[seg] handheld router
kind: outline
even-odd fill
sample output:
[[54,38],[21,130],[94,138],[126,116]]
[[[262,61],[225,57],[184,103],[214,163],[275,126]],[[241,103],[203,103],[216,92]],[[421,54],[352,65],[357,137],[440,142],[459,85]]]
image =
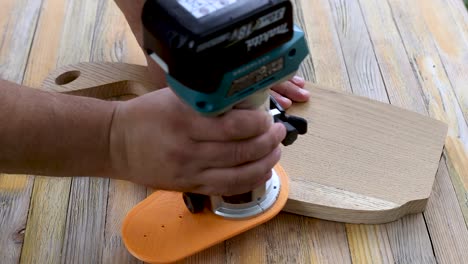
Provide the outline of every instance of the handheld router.
[[[290,0],[147,0],[144,6],[142,17],[144,29],[144,47],[148,55],[165,71],[168,84],[181,99],[200,114],[211,116],[219,115],[233,108],[249,108],[270,111],[273,122],[281,122],[286,126],[288,133],[283,145],[292,144],[299,134],[306,134],[307,122],[300,117],[288,116],[276,101],[269,94],[269,88],[292,77],[308,53],[307,45],[302,30],[293,24],[293,8]],[[265,211],[275,203],[281,188],[281,180],[273,169],[272,177],[263,186],[244,194],[229,196],[208,196],[191,193],[183,193],[183,199],[188,209],[194,214],[209,208],[214,213],[223,217],[233,219],[243,219],[253,217]]]

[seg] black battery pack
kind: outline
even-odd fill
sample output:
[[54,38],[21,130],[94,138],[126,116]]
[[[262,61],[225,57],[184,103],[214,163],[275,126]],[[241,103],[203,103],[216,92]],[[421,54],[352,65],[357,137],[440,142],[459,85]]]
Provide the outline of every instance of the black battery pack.
[[159,63],[173,77],[183,84],[191,89],[208,94],[216,91],[225,73],[237,68],[263,55],[289,41],[293,35],[293,13],[292,6],[289,0],[190,0],[147,0],[143,9],[142,18],[144,29],[144,47],[148,54],[156,56]]

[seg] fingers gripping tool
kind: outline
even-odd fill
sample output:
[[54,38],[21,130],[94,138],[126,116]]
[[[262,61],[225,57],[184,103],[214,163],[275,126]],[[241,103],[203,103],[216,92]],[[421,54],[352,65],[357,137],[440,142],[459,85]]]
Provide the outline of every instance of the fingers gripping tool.
[[[299,135],[307,132],[307,122],[303,118],[288,115],[269,93],[269,88],[292,77],[308,53],[307,45],[302,30],[293,24],[293,8],[290,0],[147,0],[144,6],[142,17],[144,32],[144,47],[148,55],[165,71],[167,81],[172,90],[187,104],[202,115],[213,116],[219,115],[234,108],[252,108],[270,111],[273,121],[283,123],[287,129],[287,137],[281,142],[285,145],[291,145]],[[223,217],[233,219],[243,219],[253,217],[262,213],[274,204],[281,189],[281,181],[273,169],[272,177],[263,185],[247,193],[231,196],[208,196],[191,193],[183,193],[183,199],[188,209],[194,214],[208,208],[214,213]]]

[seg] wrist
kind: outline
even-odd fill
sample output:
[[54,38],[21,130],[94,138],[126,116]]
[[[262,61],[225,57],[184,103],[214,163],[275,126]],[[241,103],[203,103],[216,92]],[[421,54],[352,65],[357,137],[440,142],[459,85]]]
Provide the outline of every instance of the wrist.
[[125,162],[125,153],[126,153],[124,141],[125,136],[125,132],[122,128],[121,121],[122,109],[124,102],[116,102],[113,111],[109,128],[109,140],[108,138],[109,145],[108,147],[109,173],[108,177],[116,179],[125,179],[125,174],[122,170],[122,166]]

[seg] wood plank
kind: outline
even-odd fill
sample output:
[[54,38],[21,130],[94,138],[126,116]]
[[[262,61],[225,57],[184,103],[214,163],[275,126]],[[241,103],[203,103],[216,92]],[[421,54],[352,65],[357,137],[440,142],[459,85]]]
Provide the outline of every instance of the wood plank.
[[[332,0],[330,4],[335,20],[335,24],[340,40],[353,92],[353,93],[362,95],[385,102],[390,102],[387,94],[387,90],[384,81],[386,76],[381,73],[387,69],[381,69],[375,56],[374,45],[370,38],[358,1],[350,1]],[[421,227],[425,226],[423,218],[408,217],[399,221],[409,222],[409,225],[391,225],[387,228],[392,232],[401,232],[405,233],[417,230],[421,232],[417,237],[423,240],[417,243],[429,246],[417,248],[420,250],[416,254],[425,255],[432,255],[432,250],[426,230]],[[367,231],[373,234],[374,237],[381,237],[379,248],[384,249],[379,252],[375,252],[369,246],[368,235],[361,234],[360,238],[365,238],[357,241],[355,240],[349,241],[353,248],[360,248],[364,249],[363,253],[372,260],[377,257],[372,252],[382,254],[385,250],[390,245],[394,248],[399,246],[398,241],[389,239],[388,235],[381,229],[374,230],[367,227]],[[398,251],[396,257],[401,253],[405,256],[415,254],[412,250],[408,248],[403,248],[407,251]],[[351,230],[355,230],[352,225],[347,225],[348,237]],[[355,261],[363,255],[357,254],[352,256]],[[384,254],[378,257],[382,260],[388,259]],[[416,226],[420,228],[414,228]]]
[[33,181],[32,177],[21,175],[6,175],[0,174],[0,255],[5,263],[18,263],[20,258],[27,218],[31,192]]
[[303,218],[304,222],[304,229],[307,236],[307,243],[309,247],[311,263],[353,263],[350,255],[348,242],[347,240],[345,226],[341,223],[320,220],[306,217],[308,218]]
[[345,63],[353,93],[357,95],[363,96],[383,102],[389,103],[377,60],[376,61],[372,43],[370,39],[358,5],[356,1],[330,0],[331,10],[343,53]]
[[446,159],[442,157],[437,176],[437,183],[434,187],[433,193],[429,201],[427,210],[424,213],[438,263],[462,263],[468,261],[468,230],[463,221],[463,216],[461,210],[457,205],[457,198],[452,185],[447,167],[445,163]]
[[389,99],[392,104],[427,116],[428,112],[425,105],[424,99],[421,95],[420,86],[407,57],[403,43],[396,27],[394,23],[391,11],[387,3],[373,0],[360,1],[360,7],[362,11],[366,26],[370,36],[373,47],[382,75]]
[[[64,242],[62,249],[62,262],[83,263],[96,263],[101,261],[103,257],[104,241],[108,195],[109,179],[81,177],[79,178],[74,178],[71,185]],[[67,31],[63,33],[60,49],[64,56],[59,56],[58,63],[70,63],[67,61],[83,61],[92,60],[93,40],[96,34],[101,33],[96,31],[96,22],[98,14],[98,4],[103,1],[90,1],[83,3],[77,8],[79,1],[75,2],[69,2],[66,24],[85,23],[76,33],[71,30],[69,34],[78,34],[82,36],[83,41],[80,45],[85,47],[85,53],[74,53],[76,43],[66,41],[70,39]]]
[[121,62],[140,65],[146,65],[146,58],[142,50],[139,46],[124,16],[113,0],[100,0],[97,15],[97,19],[94,31],[94,36],[93,47],[91,53],[91,61]]
[[[394,23],[390,8],[387,3],[382,3],[381,1],[373,0],[371,1],[360,1],[362,11],[366,20],[366,22],[382,72],[389,96],[392,104],[424,114],[428,114],[424,98],[420,92],[421,86],[416,77],[413,73],[413,69],[405,51],[405,48],[400,37],[399,30]],[[447,239],[432,239],[433,248],[455,248],[451,241],[459,241],[458,237],[460,232],[462,233],[466,230],[453,230],[449,229],[445,230],[446,224],[441,218],[432,217],[428,217],[428,212],[443,212],[455,205],[452,200],[446,199],[436,200],[439,202],[433,202],[435,193],[433,193],[429,201],[425,215],[429,232],[432,238],[433,233],[443,229]],[[448,215],[455,226],[464,222],[462,218],[454,213]],[[455,195],[453,188],[441,188],[445,192],[439,195],[450,197]],[[443,183],[440,176],[437,176],[434,186],[434,190],[440,190]],[[445,163],[441,163],[439,167],[439,171],[446,171],[447,167]],[[445,250],[445,255],[458,254],[450,250]],[[435,250],[436,259],[440,261],[440,251]],[[418,15],[413,17],[420,19]],[[387,29],[382,32],[382,28]],[[461,247],[458,243],[456,246]]]
[[[319,0],[293,0],[295,12],[295,21],[304,31],[308,42],[311,55],[303,63],[299,73],[307,80],[321,83],[338,90],[349,90],[346,74],[346,68],[341,65],[342,58],[336,50],[340,45],[336,42],[337,37],[330,23],[332,21],[329,15],[321,9],[328,9],[328,4],[318,4]],[[345,229],[343,224],[312,219],[300,220],[305,218],[297,216],[288,216],[306,235],[302,248],[307,252],[299,258],[307,262],[325,262],[334,260],[329,263],[350,263],[350,257],[346,239]],[[282,225],[278,224],[274,225],[269,225],[267,230],[263,225],[230,240],[226,241],[226,255],[228,263],[268,263],[276,258],[270,256],[273,252],[264,237],[281,231]],[[283,153],[282,164],[288,162],[289,151],[294,151],[286,148]],[[294,259],[288,252],[284,258]],[[282,240],[275,235],[272,239]],[[282,249],[277,249],[281,252],[287,252]]]
[[443,63],[444,69],[446,73],[463,112],[465,120],[468,120],[468,90],[466,86],[468,82],[468,32],[466,32],[460,27],[460,23],[464,22],[463,20],[459,21],[455,20],[453,13],[447,7],[447,1],[443,0],[422,1],[418,0],[417,2],[428,29],[432,36],[435,45]]
[[353,262],[358,263],[394,263],[393,254],[385,227],[381,225],[347,225],[346,227],[350,250],[353,257]]
[[[40,87],[36,82],[45,78],[49,70],[59,66],[89,59],[93,25],[96,15],[96,1],[81,1],[45,0],[35,39],[36,44],[31,51],[30,59],[28,65],[28,78],[31,86]],[[69,205],[69,199],[71,183],[71,178],[52,179],[45,177],[38,177],[35,182],[32,201],[26,231],[26,236],[21,259],[22,263],[56,263],[61,260],[67,226],[67,209]],[[44,245],[47,245],[47,250],[44,250]],[[75,25],[83,25],[78,27]],[[67,253],[73,255],[68,251]]]
[[431,241],[424,222],[423,215],[421,214],[415,214],[402,218],[401,220],[390,223],[386,225],[387,232],[392,250],[393,253],[394,263],[422,263],[426,264],[433,263],[437,263],[432,250]]
[[[413,145],[403,149],[411,149],[411,156],[414,156],[415,151],[420,147],[419,140],[423,139],[427,136],[425,132],[430,129],[420,125],[419,121],[424,121],[425,119],[413,113],[408,113],[385,104],[375,102],[365,99],[348,95],[341,94],[327,90],[314,89],[312,94],[316,103],[311,106],[316,107],[320,107],[321,111],[317,110],[315,112],[323,114],[325,118],[318,116],[311,118],[319,124],[327,124],[330,120],[327,119],[335,120],[333,117],[333,111],[337,111],[341,107],[340,104],[332,104],[333,106],[329,108],[334,110],[327,110],[331,113],[326,114],[326,108],[323,108],[323,105],[334,101],[347,102],[344,113],[350,115],[354,118],[352,123],[361,124],[367,124],[370,122],[361,121],[357,120],[357,117],[364,118],[370,114],[368,113],[373,113],[372,117],[377,114],[386,115],[388,111],[396,111],[396,116],[392,118],[387,116],[387,118],[381,117],[373,118],[381,124],[383,121],[393,123],[394,128],[390,129],[392,135],[383,136],[389,141],[394,136],[397,131],[406,131],[412,126],[418,127],[419,130],[424,132],[421,137],[418,136],[412,137],[410,141]],[[89,71],[85,73],[83,64],[80,69],[82,73],[80,79],[70,84],[69,86],[77,85],[79,83],[88,83],[92,79],[86,80],[87,74],[93,73],[98,74],[99,72],[95,66],[94,71]],[[347,131],[349,134],[356,133],[356,128],[352,128],[348,127],[348,131],[345,129],[328,129],[324,135],[330,135],[331,131]],[[354,109],[360,105],[364,109],[368,112],[357,114]],[[346,136],[343,135],[338,138],[347,142],[351,142],[353,140],[346,140]],[[116,72],[111,70],[107,70],[103,68],[101,71],[106,74],[110,72]],[[440,145],[434,150],[438,152],[437,157],[440,155],[440,150],[441,146]],[[405,120],[408,118],[408,122],[403,125],[395,126]],[[339,119],[336,123],[342,124],[343,120],[347,120],[350,118],[345,118],[343,119]],[[398,194],[404,192],[400,185],[399,187],[399,192],[390,192]],[[421,151],[423,153],[427,153],[431,151],[427,148]],[[63,70],[65,71],[69,70],[73,66],[68,66]],[[429,180],[428,193],[431,188],[431,183]],[[408,192],[416,194],[419,192],[416,190]],[[432,121],[425,124],[432,127]],[[53,84],[54,74],[52,77],[52,81],[46,83]],[[116,76],[122,77],[125,74],[116,74]],[[364,131],[357,134],[369,134]],[[331,151],[336,155],[340,151]],[[391,168],[383,170],[386,171],[390,171],[393,169]],[[97,80],[101,80],[105,78],[93,78]],[[317,148],[312,148],[318,150],[318,153],[323,153]],[[404,161],[401,161],[397,164],[402,165]],[[313,96],[321,95],[318,99]],[[340,219],[349,219],[344,216]],[[377,175],[381,175],[382,173],[378,171]],[[374,149],[381,149],[383,148],[374,147]],[[412,176],[409,179],[418,178]],[[390,184],[382,184],[388,187]],[[411,164],[415,164],[415,162],[410,161]],[[410,156],[403,156],[406,159]],[[56,75],[60,74],[60,71],[56,73]],[[114,90],[109,87],[109,91]],[[400,129],[400,127],[404,127],[406,129]],[[402,171],[410,170],[410,168],[406,169]],[[358,144],[361,145],[370,145],[368,144]],[[103,63],[101,67],[106,66]],[[112,69],[117,69],[116,67],[112,67]],[[104,86],[100,85],[98,86],[101,88]],[[323,140],[324,137],[318,137]],[[386,134],[383,132],[379,133],[380,134]],[[400,145],[398,144],[389,144],[392,145]],[[397,154],[390,156],[398,156]],[[422,168],[426,168],[425,164]],[[405,115],[405,118],[400,117]],[[350,125],[345,122],[347,126]],[[314,127],[315,130],[318,127]],[[330,166],[334,168],[336,166]],[[416,173],[418,176],[420,173]],[[330,177],[324,177],[328,179]],[[421,184],[415,184],[418,186]]]
[[[443,69],[447,75],[454,93],[459,104],[464,117],[464,121],[468,121],[468,90],[466,86],[468,82],[468,28],[462,29],[461,23],[468,23],[468,17],[459,17],[460,21],[455,20],[454,12],[448,10],[446,1],[434,0],[423,4],[419,1],[421,7],[421,13],[425,20],[428,30],[432,33],[432,37],[436,48],[443,64]],[[468,192],[468,131],[465,131],[459,140],[463,143],[463,150],[459,150],[458,154],[463,160],[454,161],[450,160],[457,173],[461,173],[457,177],[454,177],[460,203],[464,206],[465,216],[468,214],[468,208],[465,203]],[[463,121],[461,116],[459,122]]]
[[1,34],[0,43],[0,78],[14,82],[21,83],[28,58],[30,46],[34,35],[42,1],[32,0],[21,0],[19,1],[7,1],[6,3],[2,3],[2,8],[0,12],[0,30]]
[[[42,1],[26,0],[20,1],[2,1],[0,12],[0,78],[9,80],[18,83],[22,83],[29,53],[30,45],[31,45],[40,11]],[[19,262],[24,236],[33,182],[33,177],[22,175],[6,175],[0,174],[0,254],[3,263],[15,263]]]
[[[120,237],[120,227],[123,216],[131,207],[141,200],[146,192],[144,188],[127,184],[122,184],[112,181],[110,184],[111,191],[121,193],[108,198],[111,204],[105,204],[107,201],[107,181],[100,181],[97,179],[90,179],[85,185],[92,185],[97,184],[106,195],[94,200],[90,207],[79,202],[93,197],[93,193],[79,192],[80,184],[71,191],[77,193],[77,203],[72,199],[70,203],[70,207],[74,207],[83,208],[94,211],[91,215],[92,219],[88,216],[83,216],[82,212],[74,211],[69,211],[69,219],[80,217],[79,225],[82,228],[76,228],[70,221],[67,225],[73,230],[67,230],[67,237],[74,238],[66,241],[65,245],[67,249],[66,253],[71,252],[62,259],[70,260],[75,259],[78,261],[82,261],[76,253],[87,256],[84,262],[94,262],[99,259],[102,251],[102,260],[117,263],[139,262],[132,257],[124,247]],[[138,47],[122,15],[113,2],[114,1],[99,1],[97,22],[93,30],[94,39],[93,41],[90,60],[107,61],[129,61],[137,63],[141,61],[136,54],[132,54],[133,47]],[[81,241],[89,241],[88,236],[97,234],[100,239],[96,239],[96,245],[77,251]],[[105,225],[103,221],[97,226],[87,224],[96,217],[102,218],[106,217]],[[130,43],[130,48],[126,47],[127,43]],[[114,218],[115,215],[122,216],[119,218]],[[107,211],[102,209],[108,207]],[[92,259],[93,255],[96,259]]]
[[281,213],[273,219],[259,227],[242,234],[228,241],[227,240],[228,263],[305,263],[310,262],[309,249],[310,245],[307,242],[307,232],[303,221],[304,217],[299,217],[295,215]]
[[297,21],[304,31],[309,48],[313,64],[303,64],[301,68],[306,69],[306,73],[313,72],[314,79],[313,80],[306,75],[304,75],[307,79],[330,88],[339,91],[352,92],[338,37],[333,23],[333,19],[329,8],[328,1],[320,0],[296,0],[296,13]]
[[461,30],[462,30],[465,37],[468,36],[468,14],[466,5],[466,1],[454,0],[448,0],[446,1],[447,5],[445,5],[449,8],[453,16],[455,21]]
[[121,237],[121,233],[122,221],[129,210],[135,205],[146,197],[146,187],[138,185],[125,181],[110,180],[109,186],[109,190],[104,239],[104,245],[102,263],[141,263],[129,253],[124,244]]
[[468,127],[461,108],[457,101],[456,95],[447,76],[442,62],[437,49],[426,25],[420,10],[415,2],[399,1],[389,1],[394,18],[404,43],[411,65],[413,66],[419,80],[428,107],[429,115],[445,122],[449,125],[449,132],[445,146],[445,152],[449,166],[451,177],[464,214],[465,222],[468,222],[468,204],[464,202],[466,198],[468,179]]
[[[102,261],[108,263],[141,263],[130,255],[124,246],[121,237],[121,231],[122,221],[129,210],[137,203],[146,198],[146,188],[142,186],[123,181],[111,180],[104,180],[100,183],[95,183],[86,179],[74,179],[73,184],[80,181],[85,182],[72,188],[72,195],[70,203],[76,200],[75,204],[69,206],[66,240],[64,252],[70,247],[85,247],[80,243],[93,239],[101,243],[95,248],[80,248],[80,251],[85,252],[98,261],[102,250]],[[140,94],[150,92],[152,88],[146,89],[142,86],[153,87],[149,80],[147,68],[143,66],[118,63],[82,63],[75,65],[67,65],[49,74],[43,85],[43,90],[73,94],[83,96],[90,96],[102,99],[108,99],[124,94]],[[70,83],[63,85],[55,84],[58,77],[70,71],[80,73],[79,78]],[[96,226],[87,223],[95,223],[95,218],[106,217],[104,228],[102,221],[95,224],[102,229],[96,230]],[[107,192],[106,182],[109,182],[109,195],[107,201],[107,210],[102,210]],[[94,184],[96,191],[83,191],[79,188],[86,189],[89,184]],[[99,88],[92,90],[88,89],[90,84],[95,84]],[[74,255],[65,259],[74,258],[79,262],[83,261]],[[76,254],[76,250],[70,250],[70,254]],[[93,214],[93,219],[86,215]],[[96,195],[102,196],[96,199]],[[97,242],[93,241],[90,245]]]
[[[318,82],[340,90],[348,90],[346,68],[341,65],[342,57],[335,51],[340,45],[336,42],[337,37],[331,24],[329,13],[321,11],[328,8],[328,4],[324,1],[318,0],[293,0],[293,4],[295,8],[295,21],[304,30],[309,46],[311,55],[305,60],[300,69],[300,73],[306,80]],[[351,259],[349,253],[344,224],[311,219],[304,222],[300,216],[288,216],[297,225],[296,229],[301,227],[308,238],[301,248],[309,252],[307,256],[302,255],[301,260],[308,258],[306,262],[321,263],[336,259],[330,263],[350,263]],[[228,263],[270,263],[267,261],[275,259],[266,252],[272,252],[265,240],[265,236],[269,237],[280,232],[283,228],[280,224],[270,226],[267,222],[268,228],[264,225],[234,238],[226,242],[226,255]],[[281,163],[288,163],[288,152],[293,150],[285,148]],[[284,258],[295,258],[288,253]]]
[[[94,29],[94,36],[91,54],[90,61],[99,61],[122,62],[145,65],[146,59],[123,15],[120,10],[112,0],[100,0],[97,12],[97,20]],[[146,197],[146,188],[138,185],[126,182],[118,181],[111,179],[109,183],[109,195],[107,203],[107,212],[103,213],[106,218],[105,230],[103,244],[102,262],[107,263],[139,263],[140,261],[133,257],[125,247],[121,238],[121,230],[122,222],[127,212],[135,205]]]
[[102,250],[104,242],[104,232],[108,190],[108,179],[103,179],[76,178],[72,181],[70,197],[67,216],[64,244],[62,249],[61,258],[61,263],[97,263],[101,261],[102,257]]

